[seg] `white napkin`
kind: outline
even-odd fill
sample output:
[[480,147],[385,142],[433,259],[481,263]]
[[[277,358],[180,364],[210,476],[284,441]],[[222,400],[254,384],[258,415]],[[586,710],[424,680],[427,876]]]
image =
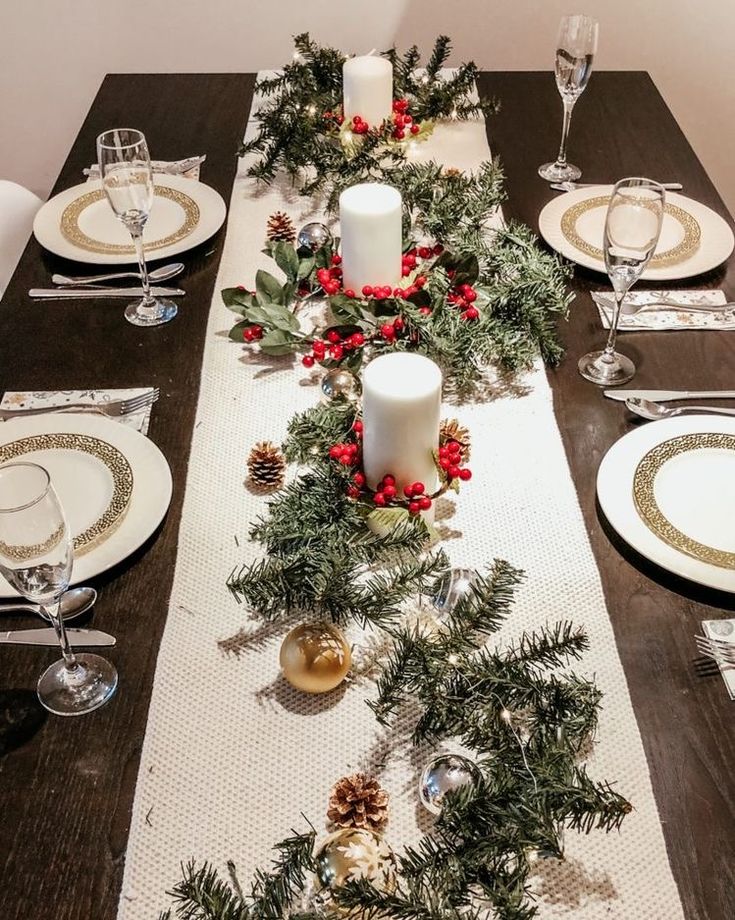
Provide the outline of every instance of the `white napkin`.
[[[101,389],[78,391],[6,391],[0,402],[0,408],[5,410],[45,407],[60,407],[70,403],[83,403],[92,405],[120,399],[125,399],[150,392],[151,386],[140,388],[116,389]],[[144,435],[147,435],[152,408],[151,404],[138,411],[125,416],[111,418],[111,420],[135,429]]]
[[[199,180],[200,168],[207,155],[202,155],[175,161],[151,161],[151,167],[154,174],[173,174],[192,179]],[[100,178],[99,165],[95,163],[83,170],[85,176],[90,180],[97,180]],[[187,164],[191,161],[192,165],[187,168]],[[171,167],[177,167],[172,172]]]
[[[666,299],[697,306],[715,306],[727,303],[727,298],[722,290],[658,290],[656,291],[633,291],[626,296],[623,311],[620,316],[618,327],[620,331],[653,330],[712,329],[735,330],[735,310],[706,312],[696,311],[688,311],[685,306],[678,310],[672,307],[650,308],[639,313],[631,314],[624,312],[626,305],[643,305]],[[592,298],[598,308],[603,328],[610,328],[613,292],[592,292]]]
[[[724,640],[735,643],[735,619],[722,619],[720,620],[708,620],[702,621],[703,633],[710,638],[715,639]],[[717,664],[731,699],[735,701],[735,665],[731,665],[723,664],[718,662]]]

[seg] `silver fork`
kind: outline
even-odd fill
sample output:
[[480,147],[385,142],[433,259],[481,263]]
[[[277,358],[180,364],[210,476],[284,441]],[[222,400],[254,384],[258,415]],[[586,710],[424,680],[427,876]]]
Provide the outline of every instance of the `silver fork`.
[[17,417],[21,417],[72,410],[91,411],[110,417],[118,417],[125,416],[151,405],[158,400],[160,393],[159,388],[155,388],[147,393],[125,399],[93,404],[89,403],[70,403],[59,406],[53,406],[22,409],[0,409],[0,419],[7,420]]
[[723,664],[735,666],[735,646],[730,641],[713,638],[703,635],[695,635],[695,640],[698,650],[705,656],[714,660],[719,664]]

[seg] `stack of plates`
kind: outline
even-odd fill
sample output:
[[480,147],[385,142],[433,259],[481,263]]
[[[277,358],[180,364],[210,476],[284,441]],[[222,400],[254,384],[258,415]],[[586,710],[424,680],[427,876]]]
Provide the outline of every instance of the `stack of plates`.
[[[729,258],[735,245],[735,238],[728,223],[707,206],[677,193],[666,192],[666,204],[661,236],[655,253],[642,278],[653,282],[688,278],[713,269]],[[600,185],[563,194],[548,202],[539,215],[539,231],[549,246],[565,257],[586,268],[606,273],[602,250],[603,230],[608,203],[613,187]]]
[[597,480],[599,504],[609,522],[625,541],[645,557],[677,575],[716,589],[735,593],[735,418],[702,415],[697,417],[683,417],[653,422],[628,433],[611,447],[600,465]]
[[[71,584],[84,582],[121,562],[143,544],[164,518],[171,499],[172,481],[168,463],[160,451],[148,438],[131,428],[102,417],[63,413],[15,419],[0,424],[0,464],[19,460],[37,463],[47,469],[64,509],[74,539],[75,555]],[[15,597],[16,593],[0,576],[0,598]]]
[[[88,182],[68,189],[52,198],[38,211],[34,223],[34,234],[41,245],[52,252],[65,258],[93,264],[121,264],[135,262],[135,254],[128,231],[115,216],[98,182]],[[201,182],[172,175],[156,175],[154,201],[144,235],[145,252],[149,260],[166,259],[193,248],[208,239],[221,227],[226,215],[226,206],[218,192]]]

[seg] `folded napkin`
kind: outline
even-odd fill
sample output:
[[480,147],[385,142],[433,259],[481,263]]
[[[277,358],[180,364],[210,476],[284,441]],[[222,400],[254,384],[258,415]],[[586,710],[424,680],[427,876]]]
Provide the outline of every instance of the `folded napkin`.
[[[715,639],[724,640],[735,643],[735,619],[723,619],[719,620],[708,620],[702,621],[702,627],[704,635],[710,638]],[[735,666],[722,664],[718,662],[718,667],[729,694],[731,700],[735,700]]]
[[[690,304],[697,307],[722,305],[728,302],[725,293],[719,290],[659,290],[655,291],[633,291],[626,296],[618,325],[619,331],[654,330],[710,329],[735,329],[735,310],[706,312],[687,310],[686,305]],[[613,291],[592,292],[592,298],[598,308],[603,328],[609,328],[612,314],[613,298]],[[680,309],[670,306],[652,307],[637,313],[626,313],[625,308],[632,305],[641,306],[652,304],[662,300],[671,300],[683,305]]]
[[[115,389],[101,389],[78,391],[6,391],[0,402],[0,408],[5,410],[45,407],[60,407],[70,403],[84,403],[92,405],[120,399],[130,398],[150,392],[151,386],[141,388]],[[151,413],[152,405],[148,405],[140,410],[125,416],[111,418],[111,420],[135,429],[144,435],[147,435]]]
[[[196,180],[200,179],[199,178],[201,164],[206,160],[206,155],[191,157],[176,161],[151,161],[152,170],[154,174],[172,174]],[[95,163],[83,170],[84,175],[93,180],[100,178],[99,165]]]

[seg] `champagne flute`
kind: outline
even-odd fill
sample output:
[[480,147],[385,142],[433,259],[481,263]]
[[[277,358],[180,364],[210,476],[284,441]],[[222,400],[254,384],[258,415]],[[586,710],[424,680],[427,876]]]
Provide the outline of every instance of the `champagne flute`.
[[154,326],[168,322],[176,316],[178,306],[170,300],[155,298],[151,291],[143,244],[143,231],[149,216],[154,197],[154,188],[149,153],[145,137],[142,132],[134,129],[113,129],[100,134],[97,140],[97,153],[102,185],[113,211],[118,219],[124,224],[131,235],[138,260],[144,295],[141,300],[128,305],[124,315],[130,323],[140,326]]
[[659,239],[663,221],[665,201],[665,191],[659,183],[645,178],[627,178],[619,180],[614,187],[607,211],[604,230],[603,246],[606,269],[613,287],[615,301],[607,343],[603,351],[589,352],[578,361],[579,372],[585,379],[602,386],[612,386],[625,383],[634,376],[636,368],[629,358],[615,351],[617,328],[623,300],[631,287],[639,278],[652,257]]
[[563,102],[563,123],[560,147],[556,162],[543,164],[538,170],[540,177],[554,183],[579,179],[582,173],[578,167],[567,162],[566,151],[572,111],[576,102],[586,87],[591,74],[593,59],[597,49],[598,29],[598,21],[583,15],[569,15],[562,18],[560,25],[557,46],[555,68],[556,83]]
[[23,597],[39,606],[52,622],[61,646],[62,658],[47,668],[38,681],[37,694],[42,705],[52,713],[65,716],[80,715],[98,708],[110,699],[117,687],[118,675],[113,665],[99,655],[74,653],[70,647],[63,620],[59,615],[60,599],[69,584],[73,561],[73,545],[65,517],[47,471],[35,463],[17,462],[0,466],[0,573]]

